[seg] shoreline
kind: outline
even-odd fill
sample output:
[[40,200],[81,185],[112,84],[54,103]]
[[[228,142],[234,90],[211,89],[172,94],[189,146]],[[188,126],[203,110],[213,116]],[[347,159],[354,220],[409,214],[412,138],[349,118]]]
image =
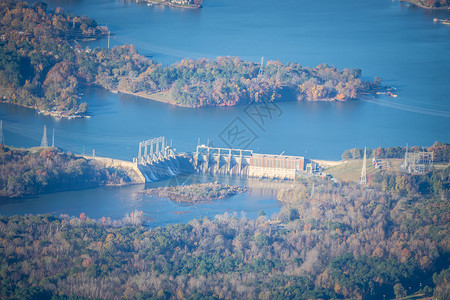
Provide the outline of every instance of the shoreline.
[[424,9],[435,10],[450,10],[450,6],[442,7],[429,7],[414,1],[410,0],[400,0],[400,2],[410,3],[416,6]]
[[[151,94],[150,95],[144,92],[132,92],[121,90],[111,90],[105,89],[114,94],[120,93],[132,96],[140,97],[145,99],[154,101],[171,105],[179,107],[193,108],[197,108],[196,107],[192,107],[180,105],[181,104],[171,102],[165,94],[168,91],[159,92]],[[167,97],[167,100],[157,97],[154,96],[159,94],[162,97]]]
[[[169,96],[165,95],[168,91],[159,92],[151,94],[150,95],[144,92],[132,92],[121,90],[116,90],[104,89],[114,94],[120,93],[123,94],[140,97],[145,99],[167,104],[178,107],[189,108],[195,109],[196,108],[219,107],[233,107],[245,105],[248,105],[254,101],[246,103],[237,104],[233,105],[209,105],[199,106],[201,105],[193,106],[189,106],[180,104],[169,100]],[[344,101],[333,98],[322,99],[314,100],[298,100],[276,101],[273,103],[292,102],[347,102],[360,99],[359,98],[365,94],[360,94],[357,98],[353,99],[344,100]],[[261,104],[266,101],[260,101]],[[165,99],[161,99],[164,97]]]
[[[184,105],[174,102],[172,102],[168,95],[167,96],[168,91],[164,91],[148,94],[145,92],[131,92],[119,89],[116,90],[112,89],[108,89],[96,84],[88,85],[88,86],[101,88],[114,94],[118,94],[119,93],[142,98],[149,100],[167,104],[177,107],[196,109],[196,108],[219,107],[233,107],[237,106],[248,105],[252,102],[238,104],[232,105],[209,105],[199,106],[201,105],[193,106]],[[0,103],[15,105],[35,110],[39,114],[52,117],[56,119],[66,119],[70,120],[78,118],[91,118],[87,111],[87,113],[80,115],[81,114],[73,115],[69,115],[67,111],[42,111],[36,106],[31,106],[12,102],[8,101],[0,101]],[[359,94],[357,98],[353,99],[343,100],[339,100],[335,98],[331,98],[314,100],[299,100],[295,99],[295,102],[341,102],[346,102],[358,99],[365,94]],[[294,100],[288,100],[286,101],[278,101],[274,103],[289,102],[294,102]],[[263,101],[259,103],[265,103]]]
[[43,115],[52,117],[57,119],[61,119],[63,118],[71,120],[71,119],[80,118],[91,118],[91,116],[87,115],[69,115],[68,116],[67,111],[44,111],[40,110],[35,104],[34,106],[17,103],[9,102],[11,101],[0,101],[0,103],[9,104],[26,108],[35,110],[37,113]]

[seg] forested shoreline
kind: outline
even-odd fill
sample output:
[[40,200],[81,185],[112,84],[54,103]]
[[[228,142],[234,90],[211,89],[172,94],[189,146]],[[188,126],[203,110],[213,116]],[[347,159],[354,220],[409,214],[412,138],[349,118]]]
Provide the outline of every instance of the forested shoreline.
[[[305,179],[289,188],[280,190],[278,197],[284,204],[279,214],[273,216],[278,222],[269,221],[263,213],[255,220],[230,214],[219,215],[213,220],[206,218],[191,221],[187,224],[170,225],[151,229],[141,226],[142,213],[136,212],[115,223],[106,217],[96,221],[83,214],[78,217],[44,215],[0,217],[0,297],[27,299],[67,299],[71,297],[113,299],[125,298],[138,299],[317,299],[380,299],[384,295],[389,298],[418,292],[445,300],[449,293],[448,282],[450,278],[449,259],[449,168],[424,175],[409,175],[404,192],[398,193],[396,187],[401,182],[394,178],[392,188],[382,189],[383,183],[374,181],[368,190],[351,183],[335,183],[331,180]],[[422,190],[424,183],[433,188]]]
[[[408,151],[412,153],[420,151],[432,152],[434,155],[434,163],[450,163],[450,144],[436,141],[432,146],[428,147],[424,147],[416,146],[408,147]],[[366,149],[366,153],[367,157],[386,158],[404,158],[406,153],[407,147],[388,147],[386,148],[380,147],[373,149]],[[364,148],[354,148],[345,151],[342,155],[342,160],[353,159],[359,159],[363,158],[364,152]]]
[[363,94],[376,92],[385,89],[381,84],[381,79],[376,78],[371,82],[361,81],[361,69],[345,69],[341,71],[325,63],[314,68],[304,67],[296,63],[283,64],[278,61],[269,61],[261,71],[261,64],[244,61],[236,57],[219,57],[213,60],[208,59],[186,60],[168,66],[164,66],[139,54],[133,45],[117,46],[111,49],[104,48],[84,49],[74,40],[89,38],[97,38],[108,34],[108,28],[99,25],[93,20],[84,16],[70,16],[60,7],[53,12],[47,12],[47,4],[40,2],[30,5],[26,2],[2,0],[0,7],[0,101],[31,107],[58,117],[84,116],[87,112],[87,104],[80,99],[80,88],[92,85],[100,86],[108,90],[134,94],[150,98],[156,93],[163,93],[169,104],[190,107],[243,105],[251,102],[280,101],[283,94],[289,91],[300,101],[343,101],[354,99]]
[[448,9],[450,6],[450,0],[403,0],[401,1],[408,2],[409,2],[419,6],[423,8],[430,9]]
[[121,170],[102,168],[94,164],[90,164],[85,158],[75,156],[70,153],[63,153],[59,150],[55,148],[46,148],[35,151],[20,149],[11,149],[5,145],[0,145],[0,197],[19,197],[75,189],[90,188],[108,184],[123,184],[131,181],[127,174]]
[[47,3],[37,2],[30,6],[27,2],[8,0],[1,0],[0,8],[0,101],[21,105],[37,109],[43,112],[50,112],[57,113],[63,116],[79,116],[85,114],[87,109],[86,103],[80,102],[79,93],[80,77],[75,73],[74,62],[77,53],[75,48],[70,45],[69,41],[75,39],[98,38],[108,33],[107,27],[98,26],[95,21],[84,16],[70,16],[63,9],[59,8],[53,13],[47,13]]

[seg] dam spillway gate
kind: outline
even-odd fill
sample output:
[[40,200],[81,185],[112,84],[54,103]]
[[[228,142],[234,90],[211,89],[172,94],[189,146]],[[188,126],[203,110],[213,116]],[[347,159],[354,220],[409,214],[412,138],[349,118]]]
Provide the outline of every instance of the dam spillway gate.
[[138,156],[132,160],[136,163],[138,168],[144,177],[146,182],[155,182],[176,176],[183,173],[193,173],[194,171],[188,155],[181,154],[177,154],[175,149],[171,145],[167,145],[165,137],[159,137],[140,142],[139,145]]
[[193,165],[195,170],[200,173],[226,174],[235,175],[247,175],[250,163],[250,161],[253,151],[251,150],[222,148],[211,147],[204,145],[198,145],[195,153],[193,153]]

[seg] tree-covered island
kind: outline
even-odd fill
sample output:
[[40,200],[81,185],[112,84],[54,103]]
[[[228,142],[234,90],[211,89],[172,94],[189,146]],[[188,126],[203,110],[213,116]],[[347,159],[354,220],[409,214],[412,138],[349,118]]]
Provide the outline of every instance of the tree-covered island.
[[382,90],[381,79],[376,78],[371,82],[361,80],[361,69],[345,69],[341,71],[324,63],[314,68],[304,67],[296,63],[283,64],[279,61],[269,61],[261,70],[261,64],[245,61],[235,57],[220,57],[213,60],[209,59],[185,60],[168,66],[164,66],[139,54],[133,45],[118,46],[111,49],[84,49],[74,40],[100,37],[108,33],[108,29],[97,25],[95,21],[86,17],[70,16],[61,9],[51,12],[46,11],[46,4],[40,2],[30,5],[26,2],[7,0],[2,0],[0,6],[0,101],[31,107],[58,117],[84,116],[87,111],[87,104],[80,99],[80,89],[85,86],[96,85],[109,90],[132,94],[185,107],[226,106],[240,105],[252,102],[289,100],[293,99],[311,101],[344,101],[356,98],[362,94],[371,93]]
[[155,4],[160,5],[165,5],[173,7],[186,8],[201,8],[202,6],[203,0],[145,0],[148,4],[149,5]]
[[155,195],[161,198],[166,198],[176,202],[194,204],[202,202],[208,202],[215,200],[233,196],[248,190],[243,187],[232,186],[216,183],[202,183],[200,184],[185,185],[177,186],[163,187],[150,189],[140,192],[140,194],[151,195]]

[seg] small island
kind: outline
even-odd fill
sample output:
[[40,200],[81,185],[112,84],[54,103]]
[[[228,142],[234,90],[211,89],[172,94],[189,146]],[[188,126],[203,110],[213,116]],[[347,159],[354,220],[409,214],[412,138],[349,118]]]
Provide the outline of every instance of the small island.
[[139,193],[149,195],[156,195],[157,197],[164,198],[180,203],[187,203],[192,204],[208,202],[214,200],[221,199],[243,193],[247,191],[247,188],[215,183],[200,183],[202,184],[197,184],[178,186],[163,187],[152,189],[148,189]]
[[149,6],[154,5],[152,4],[160,5],[164,5],[172,7],[187,8],[194,8],[194,9],[203,7],[202,6],[203,0],[145,0]]

